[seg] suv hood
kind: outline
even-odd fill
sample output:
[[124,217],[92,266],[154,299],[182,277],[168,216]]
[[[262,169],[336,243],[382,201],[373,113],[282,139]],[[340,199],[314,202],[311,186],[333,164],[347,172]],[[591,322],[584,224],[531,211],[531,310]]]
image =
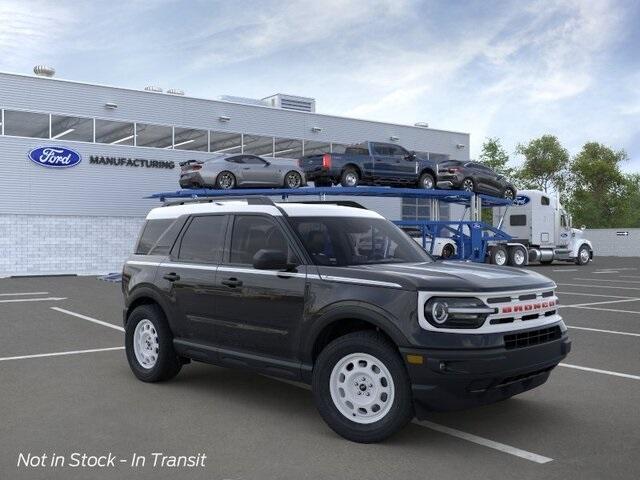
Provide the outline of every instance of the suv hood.
[[507,291],[546,288],[555,288],[555,283],[548,278],[535,272],[517,268],[488,265],[458,261],[437,261],[428,263],[384,264],[336,268],[320,267],[321,275],[338,275],[367,280],[389,282],[399,284],[405,289],[434,291],[471,292]]

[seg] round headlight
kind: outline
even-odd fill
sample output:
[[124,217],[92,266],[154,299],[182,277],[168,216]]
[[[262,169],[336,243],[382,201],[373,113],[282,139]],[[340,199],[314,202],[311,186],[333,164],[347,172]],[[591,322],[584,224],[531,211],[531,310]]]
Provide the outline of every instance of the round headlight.
[[431,315],[434,321],[439,324],[443,324],[447,320],[449,315],[448,306],[447,302],[440,301],[436,301],[432,303],[431,311]]

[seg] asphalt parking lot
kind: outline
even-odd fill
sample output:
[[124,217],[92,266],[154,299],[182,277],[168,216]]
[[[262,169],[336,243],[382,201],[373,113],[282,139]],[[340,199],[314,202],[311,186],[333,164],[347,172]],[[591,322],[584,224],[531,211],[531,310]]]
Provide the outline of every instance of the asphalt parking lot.
[[[187,365],[175,380],[161,384],[143,384],[131,374],[122,349],[120,284],[101,281],[93,277],[56,277],[0,279],[0,479],[41,478],[75,478],[286,479],[317,478],[348,479],[430,478],[539,479],[637,479],[640,468],[640,258],[599,258],[586,267],[564,264],[531,267],[556,280],[563,314],[573,340],[573,350],[544,386],[501,403],[462,412],[432,415],[428,422],[414,423],[383,444],[363,445],[348,442],[332,432],[318,416],[307,388],[250,373],[197,364]],[[147,457],[147,465],[134,468],[124,464],[110,468],[16,467],[20,453],[69,455],[76,452],[99,455],[111,453],[124,460],[135,454]],[[207,454],[206,466],[179,469],[152,467],[149,460],[153,451],[173,455]]]

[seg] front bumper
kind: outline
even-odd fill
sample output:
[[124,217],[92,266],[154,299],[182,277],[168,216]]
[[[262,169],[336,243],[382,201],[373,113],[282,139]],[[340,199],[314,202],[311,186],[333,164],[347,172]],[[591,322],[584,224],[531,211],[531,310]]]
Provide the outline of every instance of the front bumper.
[[570,352],[571,343],[565,331],[561,337],[553,341],[523,348],[507,349],[503,347],[486,349],[432,349],[400,348],[401,352],[406,361],[408,355],[422,356],[423,364],[405,363],[411,380],[416,416],[423,419],[429,411],[445,411],[458,410],[493,403],[534,388],[544,383],[552,370]]

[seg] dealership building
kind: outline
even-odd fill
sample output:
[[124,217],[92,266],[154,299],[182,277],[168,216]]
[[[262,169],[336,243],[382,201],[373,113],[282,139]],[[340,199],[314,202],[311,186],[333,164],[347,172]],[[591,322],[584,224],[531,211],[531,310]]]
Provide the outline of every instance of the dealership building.
[[[1,136],[0,141],[0,276],[59,274],[100,274],[119,271],[123,260],[132,249],[145,216],[159,201],[145,198],[154,192],[178,190],[179,162],[192,159],[205,160],[215,153],[244,153],[295,159],[313,153],[342,152],[347,145],[367,140],[398,143],[406,148],[441,158],[469,159],[469,135],[419,126],[399,125],[316,113],[314,99],[278,94],[260,100],[232,97],[208,99],[190,97],[179,91],[148,87],[139,90],[84,83],[53,78],[52,68],[36,67],[37,76],[0,73]],[[361,202],[392,219],[425,219],[430,217],[429,206],[425,200],[367,198]],[[50,168],[45,160],[59,155],[66,168]],[[443,210],[439,216],[446,219],[448,212]]]

